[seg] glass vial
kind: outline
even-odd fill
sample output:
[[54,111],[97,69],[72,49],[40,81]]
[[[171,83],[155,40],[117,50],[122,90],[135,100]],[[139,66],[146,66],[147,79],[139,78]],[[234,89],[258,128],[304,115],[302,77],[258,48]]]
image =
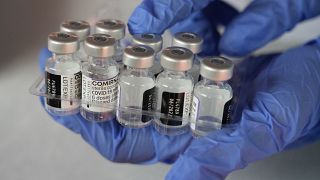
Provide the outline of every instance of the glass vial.
[[115,43],[115,51],[114,58],[119,65],[123,64],[122,63],[123,49],[121,46],[121,42],[120,42],[125,36],[125,25],[123,21],[112,19],[105,19],[97,22],[95,26],[95,33],[100,34],[107,34],[114,38],[115,38],[116,42]]
[[154,64],[150,69],[154,74],[156,78],[163,70],[162,66],[160,64],[160,57],[162,48],[163,40],[161,35],[154,34],[150,33],[145,33],[147,34],[139,34],[133,35],[132,41],[134,45],[135,44],[143,45],[151,47],[155,52],[155,59]]
[[119,123],[126,127],[135,128],[140,128],[149,125],[154,116],[145,114],[141,111],[153,111],[154,109],[155,81],[154,74],[148,69],[152,67],[154,59],[154,50],[148,46],[138,45],[132,45],[125,48],[123,56],[123,62],[127,67],[121,74],[119,80],[120,93],[119,94],[119,109],[117,112],[117,118]]
[[194,82],[198,82],[200,78],[199,74],[200,66],[200,58],[198,55],[202,50],[203,38],[198,35],[194,33],[188,32],[181,32],[175,34],[172,40],[172,46],[184,47],[185,48],[189,49],[194,54],[193,65],[189,72],[192,75]]
[[87,37],[90,33],[90,26],[88,22],[84,21],[81,21],[69,20],[61,23],[60,27],[60,31],[63,32],[70,33],[75,35],[78,36],[80,46],[79,50],[75,53],[75,58],[79,60],[81,64],[87,60],[87,56],[85,52],[84,51],[84,42]]
[[164,69],[164,71],[157,76],[156,83],[156,90],[157,102],[156,108],[157,112],[162,113],[160,117],[155,120],[154,123],[155,127],[160,133],[168,135],[177,135],[186,132],[189,128],[188,124],[188,120],[190,108],[192,97],[193,86],[193,82],[192,78],[187,71],[191,69],[192,65],[193,53],[189,50],[185,48],[179,47],[169,47],[162,50],[161,60],[161,64]]
[[70,34],[59,32],[53,32],[48,37],[48,48],[53,54],[46,63],[45,72],[45,78],[46,92],[49,98],[46,98],[45,107],[47,111],[55,115],[61,116],[75,114],[79,112],[80,99],[81,93],[81,77],[80,66],[79,62],[73,59],[73,55],[79,48],[79,44],[77,36]]
[[210,57],[204,59],[201,63],[200,69],[200,73],[203,79],[196,84],[194,89],[194,93],[191,113],[190,118],[191,121],[190,126],[194,136],[204,136],[208,133],[221,128],[223,124],[226,124],[229,120],[229,110],[231,102],[233,95],[231,86],[225,81],[229,80],[232,77],[234,65],[230,60],[220,57]]
[[95,35],[88,36],[84,43],[84,48],[88,56],[88,62],[82,65],[82,102],[80,110],[81,114],[85,119],[98,122],[107,121],[113,119],[115,115],[114,107],[116,106],[118,93],[118,79],[119,69],[117,63],[113,60],[113,56],[115,51],[115,39],[108,35],[102,34],[93,34]]

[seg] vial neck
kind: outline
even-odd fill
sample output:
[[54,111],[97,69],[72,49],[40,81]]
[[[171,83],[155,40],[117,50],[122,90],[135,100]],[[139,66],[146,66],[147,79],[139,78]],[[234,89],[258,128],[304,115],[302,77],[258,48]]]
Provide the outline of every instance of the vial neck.
[[72,60],[73,54],[59,54],[53,53],[53,55],[52,55],[54,60],[58,61],[56,62],[60,62],[71,61]]
[[209,85],[222,86],[226,84],[228,82],[224,81],[215,81],[205,78],[203,78],[203,81],[204,85]]
[[121,48],[121,45],[120,41],[121,39],[117,40],[115,42],[115,48],[117,49]]
[[147,76],[147,75],[149,71],[149,69],[143,68],[136,68],[128,66],[127,68],[127,72],[128,70],[130,74],[133,74],[137,76]]
[[163,70],[170,75],[181,76],[186,76],[186,72],[184,71],[175,71],[167,69]]
[[97,57],[89,56],[89,63],[94,66],[104,67],[108,65],[110,61],[111,59],[112,61],[112,56],[110,57]]

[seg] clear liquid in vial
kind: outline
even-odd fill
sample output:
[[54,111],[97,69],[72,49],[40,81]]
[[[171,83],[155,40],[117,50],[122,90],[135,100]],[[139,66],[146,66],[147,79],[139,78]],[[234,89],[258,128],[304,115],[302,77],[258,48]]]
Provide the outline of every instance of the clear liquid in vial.
[[[190,126],[194,136],[198,137],[199,136],[204,136],[210,132],[216,130],[221,129],[222,123],[222,119],[224,111],[224,107],[226,103],[232,98],[232,92],[231,88],[224,89],[217,86],[212,85],[210,86],[196,86],[194,93],[193,105],[192,109]],[[196,103],[198,105],[195,107]]]
[[[148,99],[143,99],[153,95],[150,94],[154,92],[155,83],[153,78],[149,77],[124,76],[121,76],[119,83],[120,88],[119,99],[119,109],[117,113],[118,122],[124,126],[132,128],[139,128],[144,127],[150,124],[150,123],[154,116],[148,115],[144,115],[141,111],[144,105]],[[129,109],[132,108],[132,110]]]

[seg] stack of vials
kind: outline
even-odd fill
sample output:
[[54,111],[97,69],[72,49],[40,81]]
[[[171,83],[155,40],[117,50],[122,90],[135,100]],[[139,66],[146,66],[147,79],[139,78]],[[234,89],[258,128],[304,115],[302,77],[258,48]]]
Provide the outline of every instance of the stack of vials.
[[95,32],[90,34],[90,24],[84,21],[66,21],[61,24],[60,31],[49,34],[48,39],[48,49],[52,52],[52,56],[47,61],[45,71],[46,100],[45,105],[47,111],[55,115],[64,116],[80,113],[86,120],[97,122],[103,122],[117,119],[120,124],[127,128],[141,128],[153,124],[156,130],[163,134],[170,135],[178,135],[191,129],[194,136],[204,136],[208,133],[221,128],[223,124],[228,123],[230,116],[230,106],[232,98],[232,87],[226,82],[232,77],[234,65],[230,60],[222,57],[211,57],[201,58],[197,55],[202,51],[203,39],[196,34],[189,32],[183,32],[175,34],[172,41],[172,46],[162,49],[163,40],[161,35],[155,34],[136,34],[131,37],[130,44],[126,47],[121,46],[125,38],[125,25],[122,21],[111,19],[97,21],[94,28]]

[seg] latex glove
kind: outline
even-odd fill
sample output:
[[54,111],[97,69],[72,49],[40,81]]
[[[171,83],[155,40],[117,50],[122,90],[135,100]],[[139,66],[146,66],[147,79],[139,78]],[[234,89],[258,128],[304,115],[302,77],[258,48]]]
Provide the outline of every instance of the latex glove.
[[[221,1],[211,0],[144,0],[134,11],[129,20],[128,24],[129,30],[132,34],[143,33],[154,33],[161,34],[167,29],[172,27],[172,32],[190,31],[201,35],[204,39],[204,54],[209,55],[222,53],[231,56],[244,56],[263,46],[272,40],[280,36],[287,31],[291,30],[297,23],[316,16],[320,14],[320,0],[254,0],[239,16],[235,10]],[[221,37],[216,29],[218,24],[226,26],[225,32]]]
[[240,101],[241,107],[237,110],[237,119],[234,119],[240,123],[233,129],[225,129],[211,133],[207,136],[193,141],[191,145],[185,151],[175,163],[167,176],[167,179],[182,179],[186,180],[191,179],[223,179],[232,171],[246,167],[250,163],[264,158],[297,144],[301,145],[320,139],[320,42],[316,43],[290,50],[282,54],[278,55],[265,56],[247,60],[238,66],[243,68],[243,76],[247,81],[242,83],[242,87],[240,91]]
[[[115,119],[109,122],[98,123],[86,121],[79,113],[76,115],[60,117],[50,114],[54,120],[76,133],[80,134],[82,138],[98,151],[102,155],[106,158],[114,162],[133,163],[155,163],[160,161],[170,163],[174,162],[190,143],[192,139],[191,135],[187,133],[178,136],[172,137],[160,135],[152,126],[140,129],[135,129],[123,128]],[[51,54],[46,47],[41,51],[39,59],[40,71],[44,72],[45,62]],[[44,106],[44,98],[41,98],[41,102]]]

